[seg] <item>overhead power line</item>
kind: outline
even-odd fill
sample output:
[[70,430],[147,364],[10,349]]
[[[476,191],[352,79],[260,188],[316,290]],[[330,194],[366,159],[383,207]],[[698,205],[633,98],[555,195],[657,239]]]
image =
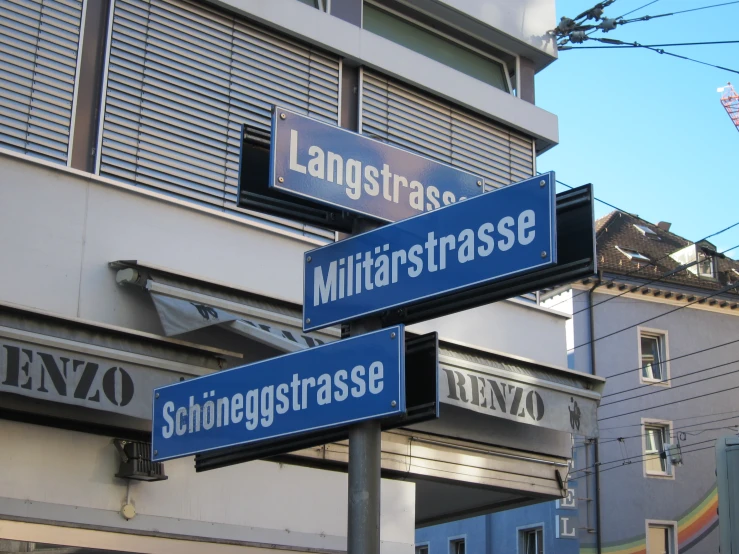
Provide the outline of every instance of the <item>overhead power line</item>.
[[[590,345],[597,341],[605,339],[625,331],[639,326],[650,321],[669,315],[696,303],[701,302],[739,287],[739,282],[725,286],[711,294],[701,298],[697,298],[693,301],[687,303],[662,314],[659,314],[623,328],[590,340],[584,343],[579,344],[568,350],[570,352],[575,350],[584,346]],[[738,246],[733,248],[739,248]]]
[[[633,48],[643,48],[657,53],[666,55],[704,65],[730,72],[739,74],[737,70],[699,60],[678,54],[666,51],[662,49],[640,44],[637,42],[633,42],[629,43],[615,39],[599,38],[583,35],[582,40],[572,41],[580,43],[586,40],[593,40],[610,44],[625,46],[629,46]],[[576,49],[578,48],[565,46],[560,48],[560,50],[567,50]]]
[[[600,469],[600,473],[626,466],[631,465],[636,462],[623,459],[619,465],[613,465],[610,467]],[[715,449],[715,445],[713,446],[709,446],[688,450],[684,450],[680,453],[684,455],[689,453],[702,451],[711,449]],[[571,473],[583,473],[587,474],[588,470],[594,468],[594,466],[587,466],[589,467],[571,471]],[[568,478],[577,479],[583,477],[583,475],[575,476],[574,477],[570,475]],[[643,454],[637,458],[643,458],[655,454]],[[609,464],[618,463],[618,460],[613,462],[608,462]],[[713,438],[711,442],[716,442]],[[696,445],[700,443],[693,443]]]
[[[622,398],[601,404],[600,403],[600,408],[622,402],[636,399],[659,393],[668,392],[678,388],[696,383],[697,381],[683,383],[678,385],[662,388],[643,394]],[[670,382],[681,378],[690,376],[707,371],[734,364],[736,364],[739,360],[732,361],[682,375],[669,380]],[[700,381],[702,382],[737,373],[739,370],[733,370],[728,372],[704,378]],[[643,387],[635,387],[639,389]],[[649,387],[650,385],[643,385]]]
[[[624,457],[620,459],[601,462],[584,467],[570,472],[570,474],[575,473],[587,472],[588,470],[605,465],[609,465],[621,463],[625,463],[628,465],[635,462],[628,461],[631,460],[641,461],[641,459],[648,457],[654,457],[658,455],[654,453],[645,453],[637,455]],[[715,438],[697,442],[686,446],[686,448],[691,448],[702,444],[706,444],[711,442],[715,443],[716,439]],[[691,449],[686,452],[692,451]]]
[[[643,287],[657,282],[661,282],[665,279],[690,267],[698,264],[701,261],[697,259],[696,260],[687,264],[684,264],[658,277],[639,284],[639,287]],[[593,308],[600,305],[616,299],[631,292],[629,287],[627,289],[618,294],[596,303],[592,306]],[[589,306],[576,311],[571,314],[573,316],[589,310],[591,306]],[[739,244],[721,252],[719,254],[723,255],[732,250],[739,248]],[[640,271],[638,268],[636,272]]]
[[[690,453],[702,451],[707,450],[711,450],[715,449],[715,446],[707,446],[709,447],[696,448],[698,449],[684,451],[680,454],[684,455]],[[630,464],[624,464],[622,465],[618,465],[607,468],[601,470],[600,473],[611,470],[620,468]]]
[[[657,263],[670,257],[668,254],[652,262],[652,261],[642,267],[634,269],[618,276],[618,278],[623,278],[634,275],[649,267],[656,266]],[[595,198],[595,200],[604,204],[618,211],[628,215],[647,224],[652,225],[652,223],[638,216],[602,200]],[[702,242],[728,231],[739,226],[739,222],[736,222],[697,241],[693,244]],[[569,300],[568,298],[549,305],[548,308],[552,308]],[[578,296],[589,293],[585,290],[572,295],[572,300]],[[555,181],[569,189],[575,188],[560,180]],[[615,282],[615,278],[601,284],[601,286],[607,285]]]
[[560,49],[562,50],[597,49],[613,49],[636,48],[642,47],[647,48],[667,47],[686,46],[718,45],[721,44],[737,44],[739,41],[735,40],[729,40],[725,41],[690,42],[682,43],[670,43],[662,44],[638,45],[627,43],[620,45],[590,46],[566,47]]
[[706,397],[721,393],[739,389],[739,384],[737,386],[726,388],[720,390],[680,399],[662,404],[651,406],[617,414],[599,419],[598,421],[604,421],[637,413],[647,410],[651,410],[676,404],[682,403],[688,401]]
[[659,1],[660,0],[652,0],[652,1],[646,4],[628,12],[617,18],[617,19],[621,19],[627,15],[629,15],[647,7]]
[[679,11],[655,15],[651,16],[649,15],[627,20],[623,20],[624,15],[617,19],[619,25],[621,25],[635,22],[648,21],[654,19],[670,16],[703,10],[735,4],[739,4],[739,0],[734,1],[688,9]]
[[[694,435],[709,431],[721,430],[739,426],[739,424],[703,429],[692,432],[685,432],[684,429],[688,429],[703,425],[725,421],[728,421],[739,418],[739,415],[734,415],[729,417],[677,427],[672,427],[672,435],[673,437],[682,433],[685,433],[689,435]],[[618,437],[599,439],[598,444],[602,445],[631,439],[644,437],[647,433],[640,433],[640,434]],[[574,446],[574,448],[580,448],[588,446],[593,443],[589,441]],[[638,426],[644,426],[641,422]]]
[[[735,343],[739,342],[739,338],[734,340],[730,341],[685,354],[666,359],[662,363],[680,359],[691,356]],[[608,379],[641,370],[643,368],[639,365],[638,367],[611,375],[607,376]],[[633,389],[627,389],[623,391],[602,396],[604,398],[632,390],[640,387],[636,387]]]
[[[697,419],[705,417],[710,417],[718,415],[735,414],[739,414],[739,410],[731,410],[729,411],[712,413],[701,415],[695,415],[672,419],[673,422]],[[630,424],[608,427],[599,427],[599,431],[622,429],[633,427],[639,427],[643,426],[643,423],[638,423],[634,424]],[[723,419],[707,422],[703,422],[695,425],[712,423],[718,421],[723,421]],[[729,420],[733,418],[725,418]],[[739,417],[738,415],[733,417]]]

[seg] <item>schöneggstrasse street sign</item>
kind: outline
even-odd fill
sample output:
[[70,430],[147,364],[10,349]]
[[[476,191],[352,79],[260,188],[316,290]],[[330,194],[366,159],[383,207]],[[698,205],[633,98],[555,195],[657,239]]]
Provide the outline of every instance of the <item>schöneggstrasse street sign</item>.
[[316,249],[305,254],[303,328],[308,331],[410,305],[419,301],[481,286],[501,278],[556,264],[555,178],[552,172],[528,180]]
[[381,418],[405,412],[405,347],[403,326],[396,326],[347,339],[155,389],[153,405],[152,459],[158,461],[206,452],[212,450],[336,427],[364,420]]
[[387,222],[397,221],[452,204],[464,198],[479,196],[483,191],[483,179],[475,175],[341,128],[281,108],[275,107],[273,111],[270,157],[270,188]]

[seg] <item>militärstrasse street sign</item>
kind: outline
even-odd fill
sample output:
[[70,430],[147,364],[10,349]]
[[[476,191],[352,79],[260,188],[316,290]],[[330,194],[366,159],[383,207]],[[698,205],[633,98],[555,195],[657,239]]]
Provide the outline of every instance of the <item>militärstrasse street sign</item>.
[[252,443],[342,426],[350,423],[402,414],[405,410],[405,346],[403,326],[396,326],[302,351],[158,388],[154,392],[152,447],[153,460],[160,461],[233,446]]
[[273,109],[269,184],[273,189],[386,222],[398,221],[452,204],[462,199],[478,196],[483,192],[483,181],[481,177],[347,130],[280,108]]
[[428,298],[442,298],[453,293],[480,287],[507,276],[523,273],[556,264],[555,178],[552,172],[534,178],[322,247],[305,254],[303,328],[308,331],[400,308]]

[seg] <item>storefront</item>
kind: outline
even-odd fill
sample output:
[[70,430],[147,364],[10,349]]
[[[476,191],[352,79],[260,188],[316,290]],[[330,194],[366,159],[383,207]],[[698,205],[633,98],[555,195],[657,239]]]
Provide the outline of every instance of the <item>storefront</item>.
[[[505,10],[515,21],[526,15],[533,26],[499,25],[451,2],[426,2],[429,12],[402,1],[403,12],[382,12],[394,24],[418,20],[434,37],[438,25],[475,50],[474,66],[501,75],[493,85],[467,73],[362,26],[362,2],[259,1],[151,0],[35,0],[0,4],[0,31],[12,89],[1,94],[0,152],[0,551],[181,553],[196,552],[277,552],[334,553],[346,551],[347,493],[347,443],[339,442],[301,449],[287,455],[196,473],[192,457],[157,464],[148,459],[153,388],[342,338],[340,329],[301,332],[302,264],[304,252],[339,238],[320,221],[298,222],[288,213],[256,213],[239,195],[240,179],[265,180],[253,167],[240,174],[242,145],[248,140],[264,150],[273,105],[279,105],[480,175],[480,190],[491,190],[535,174],[536,154],[557,143],[557,118],[534,105],[534,74],[556,58],[553,45],[540,41],[554,17],[554,3],[529,1]],[[596,434],[595,414],[603,381],[566,370],[565,316],[515,298],[417,325],[409,332],[440,332],[440,419],[385,432],[382,444],[382,554],[413,554],[415,527],[565,496],[572,433]]]

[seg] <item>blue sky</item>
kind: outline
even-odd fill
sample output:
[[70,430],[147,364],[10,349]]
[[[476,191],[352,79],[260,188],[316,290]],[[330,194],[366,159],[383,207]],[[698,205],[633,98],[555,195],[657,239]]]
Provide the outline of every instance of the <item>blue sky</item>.
[[[593,182],[597,197],[655,223],[660,220],[672,222],[672,231],[694,242],[739,220],[739,134],[720,102],[716,89],[731,80],[739,90],[739,75],[641,49],[601,49],[560,52],[558,60],[537,75],[536,104],[559,116],[560,144],[538,158],[538,171],[555,171],[558,179],[572,186]],[[602,36],[644,44],[730,40],[739,40],[739,3],[725,6],[624,25]],[[739,44],[679,47],[664,47],[665,50],[739,71]],[[627,17],[654,15],[720,3],[728,0],[661,0]],[[574,17],[594,5],[596,0],[557,0],[557,21],[563,15]],[[650,0],[618,0],[606,9],[606,17],[616,17],[645,4]],[[710,240],[722,251],[739,244],[739,227]],[[596,218],[612,209],[596,202]],[[739,259],[739,248],[728,253]],[[588,46],[601,44],[590,40]]]

